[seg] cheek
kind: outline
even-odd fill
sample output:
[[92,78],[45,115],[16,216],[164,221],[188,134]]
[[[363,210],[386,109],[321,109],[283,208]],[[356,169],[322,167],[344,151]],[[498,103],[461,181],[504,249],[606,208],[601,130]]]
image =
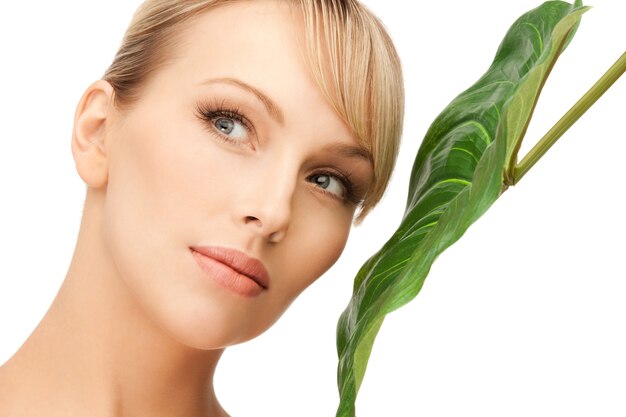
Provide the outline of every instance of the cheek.
[[[196,279],[197,267],[189,253],[188,246],[209,238],[209,220],[221,222],[230,198],[225,192],[219,178],[224,176],[220,169],[220,160],[208,161],[206,149],[202,150],[201,138],[191,136],[196,132],[185,132],[164,121],[158,123],[139,120],[128,123],[118,135],[116,145],[112,153],[102,221],[104,244],[118,279],[129,291],[133,299],[153,322],[184,344],[197,347],[219,345],[224,342],[211,339],[222,335],[219,331],[208,334],[207,317],[219,317],[220,311],[211,310],[206,285]],[[209,191],[214,198],[206,198]],[[146,128],[153,125],[159,129]]]
[[286,253],[281,258],[285,260],[286,274],[286,296],[293,300],[305,289],[323,275],[339,258],[345,247],[350,230],[352,217],[343,211],[334,212],[330,210],[326,211],[322,208],[313,206],[309,201],[303,203],[298,215],[294,217],[293,227],[289,230],[290,238],[286,240],[284,249]]
[[197,186],[193,180],[194,167],[197,163],[193,160],[195,153],[184,151],[185,147],[179,137],[183,132],[176,133],[173,124],[161,121],[157,122],[140,114],[125,123],[123,131],[116,132],[115,145],[109,163],[109,179],[106,192],[105,213],[108,229],[115,233],[118,241],[123,237],[127,240],[118,243],[127,245],[130,251],[143,253],[160,249],[182,229],[177,226],[194,211],[195,201],[190,197],[197,194]]
[[[296,220],[292,223],[288,232],[290,237],[281,242],[282,247],[276,249],[272,257],[277,267],[273,272],[275,284],[269,295],[261,307],[252,315],[241,316],[241,325],[242,333],[246,337],[240,341],[248,340],[261,334],[274,324],[301,293],[319,278],[337,261],[345,246],[348,236],[351,222],[343,220],[339,222],[335,215],[333,221],[326,223],[321,219],[316,222],[301,222]],[[294,218],[305,219],[298,213]]]
[[[197,239],[206,239],[209,230],[208,219],[222,221],[232,203],[232,187],[225,179],[231,178],[232,162],[208,146],[206,134],[181,115],[161,114],[141,111],[124,125],[124,130],[119,133],[110,167],[106,201],[110,227],[133,240],[142,240],[146,247],[198,244]],[[197,231],[196,237],[189,234]]]

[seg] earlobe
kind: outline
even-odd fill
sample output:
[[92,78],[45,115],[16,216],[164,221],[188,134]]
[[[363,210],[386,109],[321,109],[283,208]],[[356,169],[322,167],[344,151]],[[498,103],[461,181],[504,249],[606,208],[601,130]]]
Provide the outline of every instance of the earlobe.
[[99,80],[89,86],[83,95],[77,107],[75,115],[71,146],[72,152],[78,173],[88,187],[97,188],[105,186],[108,180],[107,145],[107,135],[113,109],[113,88],[107,81]]

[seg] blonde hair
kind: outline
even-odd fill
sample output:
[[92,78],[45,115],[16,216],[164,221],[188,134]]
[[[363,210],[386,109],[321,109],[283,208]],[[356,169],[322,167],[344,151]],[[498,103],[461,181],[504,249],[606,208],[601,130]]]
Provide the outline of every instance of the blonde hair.
[[[363,201],[356,219],[359,224],[367,214],[382,198],[395,165],[402,131],[404,108],[404,91],[400,61],[390,37],[380,20],[368,9],[356,0],[287,0],[294,10],[301,12],[304,19],[308,63],[312,74],[329,103],[352,130],[360,145],[369,153],[374,169],[374,180]],[[176,42],[176,35],[183,23],[215,6],[239,0],[146,0],[135,13],[113,62],[102,77],[112,85],[115,92],[115,104],[121,107],[130,105],[138,99],[142,85],[152,73],[165,63]]]

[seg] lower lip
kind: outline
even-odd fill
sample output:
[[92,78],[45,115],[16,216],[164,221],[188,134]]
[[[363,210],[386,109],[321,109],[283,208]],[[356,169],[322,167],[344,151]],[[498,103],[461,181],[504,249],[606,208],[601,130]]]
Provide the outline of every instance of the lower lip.
[[264,288],[259,285],[256,281],[245,275],[238,272],[227,265],[193,250],[191,251],[196,261],[205,274],[223,287],[245,297],[254,297],[259,295],[263,292]]

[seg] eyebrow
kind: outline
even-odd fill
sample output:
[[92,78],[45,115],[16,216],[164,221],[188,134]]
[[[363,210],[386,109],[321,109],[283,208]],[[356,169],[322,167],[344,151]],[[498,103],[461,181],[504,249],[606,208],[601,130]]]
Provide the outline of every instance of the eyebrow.
[[268,113],[273,118],[282,126],[284,125],[284,115],[278,106],[266,95],[256,88],[240,80],[233,78],[226,77],[222,78],[208,79],[201,84],[224,83],[240,87],[256,96],[258,100],[262,102]]
[[370,163],[373,163],[373,159],[371,153],[362,147],[344,144],[342,143],[337,143],[326,146],[324,149],[326,151],[344,157],[351,158],[355,158],[362,159]]

